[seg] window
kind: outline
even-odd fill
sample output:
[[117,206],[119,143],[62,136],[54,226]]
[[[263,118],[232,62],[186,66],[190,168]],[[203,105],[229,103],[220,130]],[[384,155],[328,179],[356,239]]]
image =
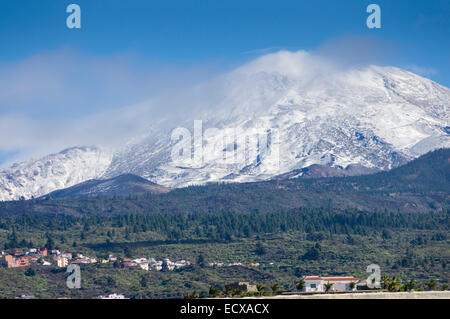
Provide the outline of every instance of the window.
[[314,288],[316,288],[316,284],[310,284],[310,288],[316,289]]

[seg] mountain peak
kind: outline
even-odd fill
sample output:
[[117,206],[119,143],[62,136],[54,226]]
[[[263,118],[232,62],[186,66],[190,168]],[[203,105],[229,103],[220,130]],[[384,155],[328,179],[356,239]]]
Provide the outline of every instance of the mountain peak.
[[[359,165],[370,171],[391,169],[436,148],[450,147],[449,135],[445,128],[449,126],[450,110],[450,90],[432,81],[395,67],[370,66],[347,70],[332,69],[326,72],[328,64],[302,51],[297,53],[281,52],[263,57],[230,73],[224,80],[223,98],[200,119],[204,120],[203,132],[210,128],[217,128],[215,135],[203,137],[203,145],[214,145],[230,128],[245,133],[261,130],[265,132],[275,130],[279,131],[280,149],[279,165],[261,153],[252,163],[225,165],[217,162],[218,155],[203,154],[203,162],[198,166],[178,165],[171,161],[170,151],[174,144],[168,136],[159,136],[157,140],[146,140],[116,156],[105,176],[114,176],[124,172],[130,172],[144,177],[166,186],[177,187],[223,181],[239,182],[263,180],[307,167],[315,164],[335,168]],[[222,144],[221,155],[233,156],[234,149]]]
[[112,158],[111,154],[97,147],[72,147],[57,153],[49,155],[37,160],[31,160],[13,165],[7,169],[0,170],[0,201],[15,200],[22,198],[28,199],[32,197],[38,197],[54,190],[71,186],[79,183],[88,179],[95,178],[102,175],[110,164]]
[[[173,160],[171,155],[175,142],[171,138],[170,130],[154,128],[152,135],[118,150],[114,155],[95,148],[72,148],[39,160],[17,164],[0,172],[0,201],[41,195],[91,179],[113,178],[125,174],[133,174],[167,187],[177,187],[223,181],[238,182],[265,180],[291,172],[295,172],[315,164],[331,168],[364,167],[364,171],[385,170],[396,167],[432,150],[450,146],[450,90],[430,80],[395,67],[370,66],[343,70],[326,60],[303,51],[295,52],[282,51],[259,58],[202,87],[199,91],[205,95],[205,99],[195,112],[187,113],[182,124],[173,122],[173,128],[183,125],[194,136],[192,128],[195,120],[202,120],[202,147],[217,145],[215,152],[204,151],[200,163],[181,165]],[[246,153],[258,155],[231,165],[220,163],[219,158],[236,156],[237,140],[224,142],[221,136],[226,136],[230,129],[240,132],[247,138],[259,138],[258,132],[277,132],[279,140],[273,144],[279,147],[279,156],[277,160],[268,153],[261,153],[258,145],[246,145]],[[205,134],[208,129],[214,129],[214,134]],[[321,171],[333,172],[322,167]],[[216,95],[214,99],[208,97],[212,94]]]

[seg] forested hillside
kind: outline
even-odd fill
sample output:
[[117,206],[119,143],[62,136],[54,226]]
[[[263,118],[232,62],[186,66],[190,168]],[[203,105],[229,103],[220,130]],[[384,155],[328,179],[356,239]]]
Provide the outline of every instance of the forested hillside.
[[78,199],[53,199],[6,202],[0,203],[0,214],[5,216],[26,213],[52,215],[56,214],[85,215],[110,215],[135,213],[144,214],[169,213],[253,212],[276,212],[301,207],[319,208],[324,207],[343,209],[349,208],[367,211],[418,212],[447,209],[450,204],[450,149],[442,149],[427,154],[401,167],[385,172],[369,175],[349,177],[309,179],[293,179],[252,183],[231,184],[216,184],[204,186],[194,186],[175,190],[165,194],[148,194],[143,196],[109,197],[102,197]]

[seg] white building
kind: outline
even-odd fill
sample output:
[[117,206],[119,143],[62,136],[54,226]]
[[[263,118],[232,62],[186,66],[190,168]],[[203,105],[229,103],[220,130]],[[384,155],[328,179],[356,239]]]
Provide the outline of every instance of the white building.
[[42,260],[42,265],[45,266],[50,266],[53,265],[49,262],[45,260]]
[[65,257],[58,256],[53,259],[56,261],[58,267],[67,267],[68,265],[68,259]]
[[72,254],[70,253],[62,253],[58,256],[65,258],[67,258],[69,260],[73,259],[72,258]]
[[170,260],[169,258],[165,258],[164,261],[167,265],[167,269],[171,271],[175,269],[175,263]]
[[179,260],[181,261],[176,261],[174,264],[177,269],[185,267],[190,265],[191,263],[189,261],[183,260]]
[[124,295],[113,293],[115,294],[103,295],[101,295],[97,298],[102,299],[126,299]]
[[139,259],[134,259],[133,262],[135,262],[141,269],[146,270],[148,271],[149,269],[149,263],[147,259],[145,258],[137,258]]
[[[328,283],[332,284],[330,291],[352,291],[356,290],[356,284],[358,283],[358,279],[354,277],[332,277],[310,276],[305,276],[303,279],[305,283],[304,292],[325,292],[326,290],[325,285]],[[353,288],[351,286],[353,285],[350,283],[354,283]]]

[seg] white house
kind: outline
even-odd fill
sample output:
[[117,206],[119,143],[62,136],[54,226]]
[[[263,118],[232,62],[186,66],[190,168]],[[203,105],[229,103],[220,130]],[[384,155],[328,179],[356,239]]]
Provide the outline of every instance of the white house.
[[176,269],[188,266],[191,264],[189,261],[183,260],[179,260],[181,261],[176,261],[174,264]]
[[58,267],[67,267],[68,265],[68,259],[66,257],[56,256],[55,255],[54,259],[56,262]]
[[171,271],[175,269],[175,263],[170,260],[169,258],[165,258],[164,260],[167,265],[167,269]]
[[153,263],[149,263],[149,269],[152,270],[160,271],[162,270],[162,266],[163,262],[161,261],[157,261]]
[[71,253],[67,253],[63,252],[65,253],[61,253],[59,256],[63,258],[68,258],[66,259],[70,260],[72,259],[72,255]]
[[124,295],[113,293],[115,294],[103,295],[101,295],[97,298],[102,299],[127,299]]
[[134,259],[133,262],[135,262],[141,269],[146,270],[148,271],[149,269],[149,263],[147,259],[145,258],[137,258],[139,259]]
[[322,279],[320,276],[305,276],[303,279],[304,283],[305,283],[304,287],[304,291],[307,292],[323,292],[324,290]]
[[[356,290],[356,284],[358,283],[358,279],[354,277],[332,277],[310,276],[305,276],[303,279],[305,283],[304,292],[325,292],[326,290],[325,286],[328,282],[332,284],[330,291],[352,291]],[[353,285],[350,283],[354,283],[353,287],[350,287]]]

